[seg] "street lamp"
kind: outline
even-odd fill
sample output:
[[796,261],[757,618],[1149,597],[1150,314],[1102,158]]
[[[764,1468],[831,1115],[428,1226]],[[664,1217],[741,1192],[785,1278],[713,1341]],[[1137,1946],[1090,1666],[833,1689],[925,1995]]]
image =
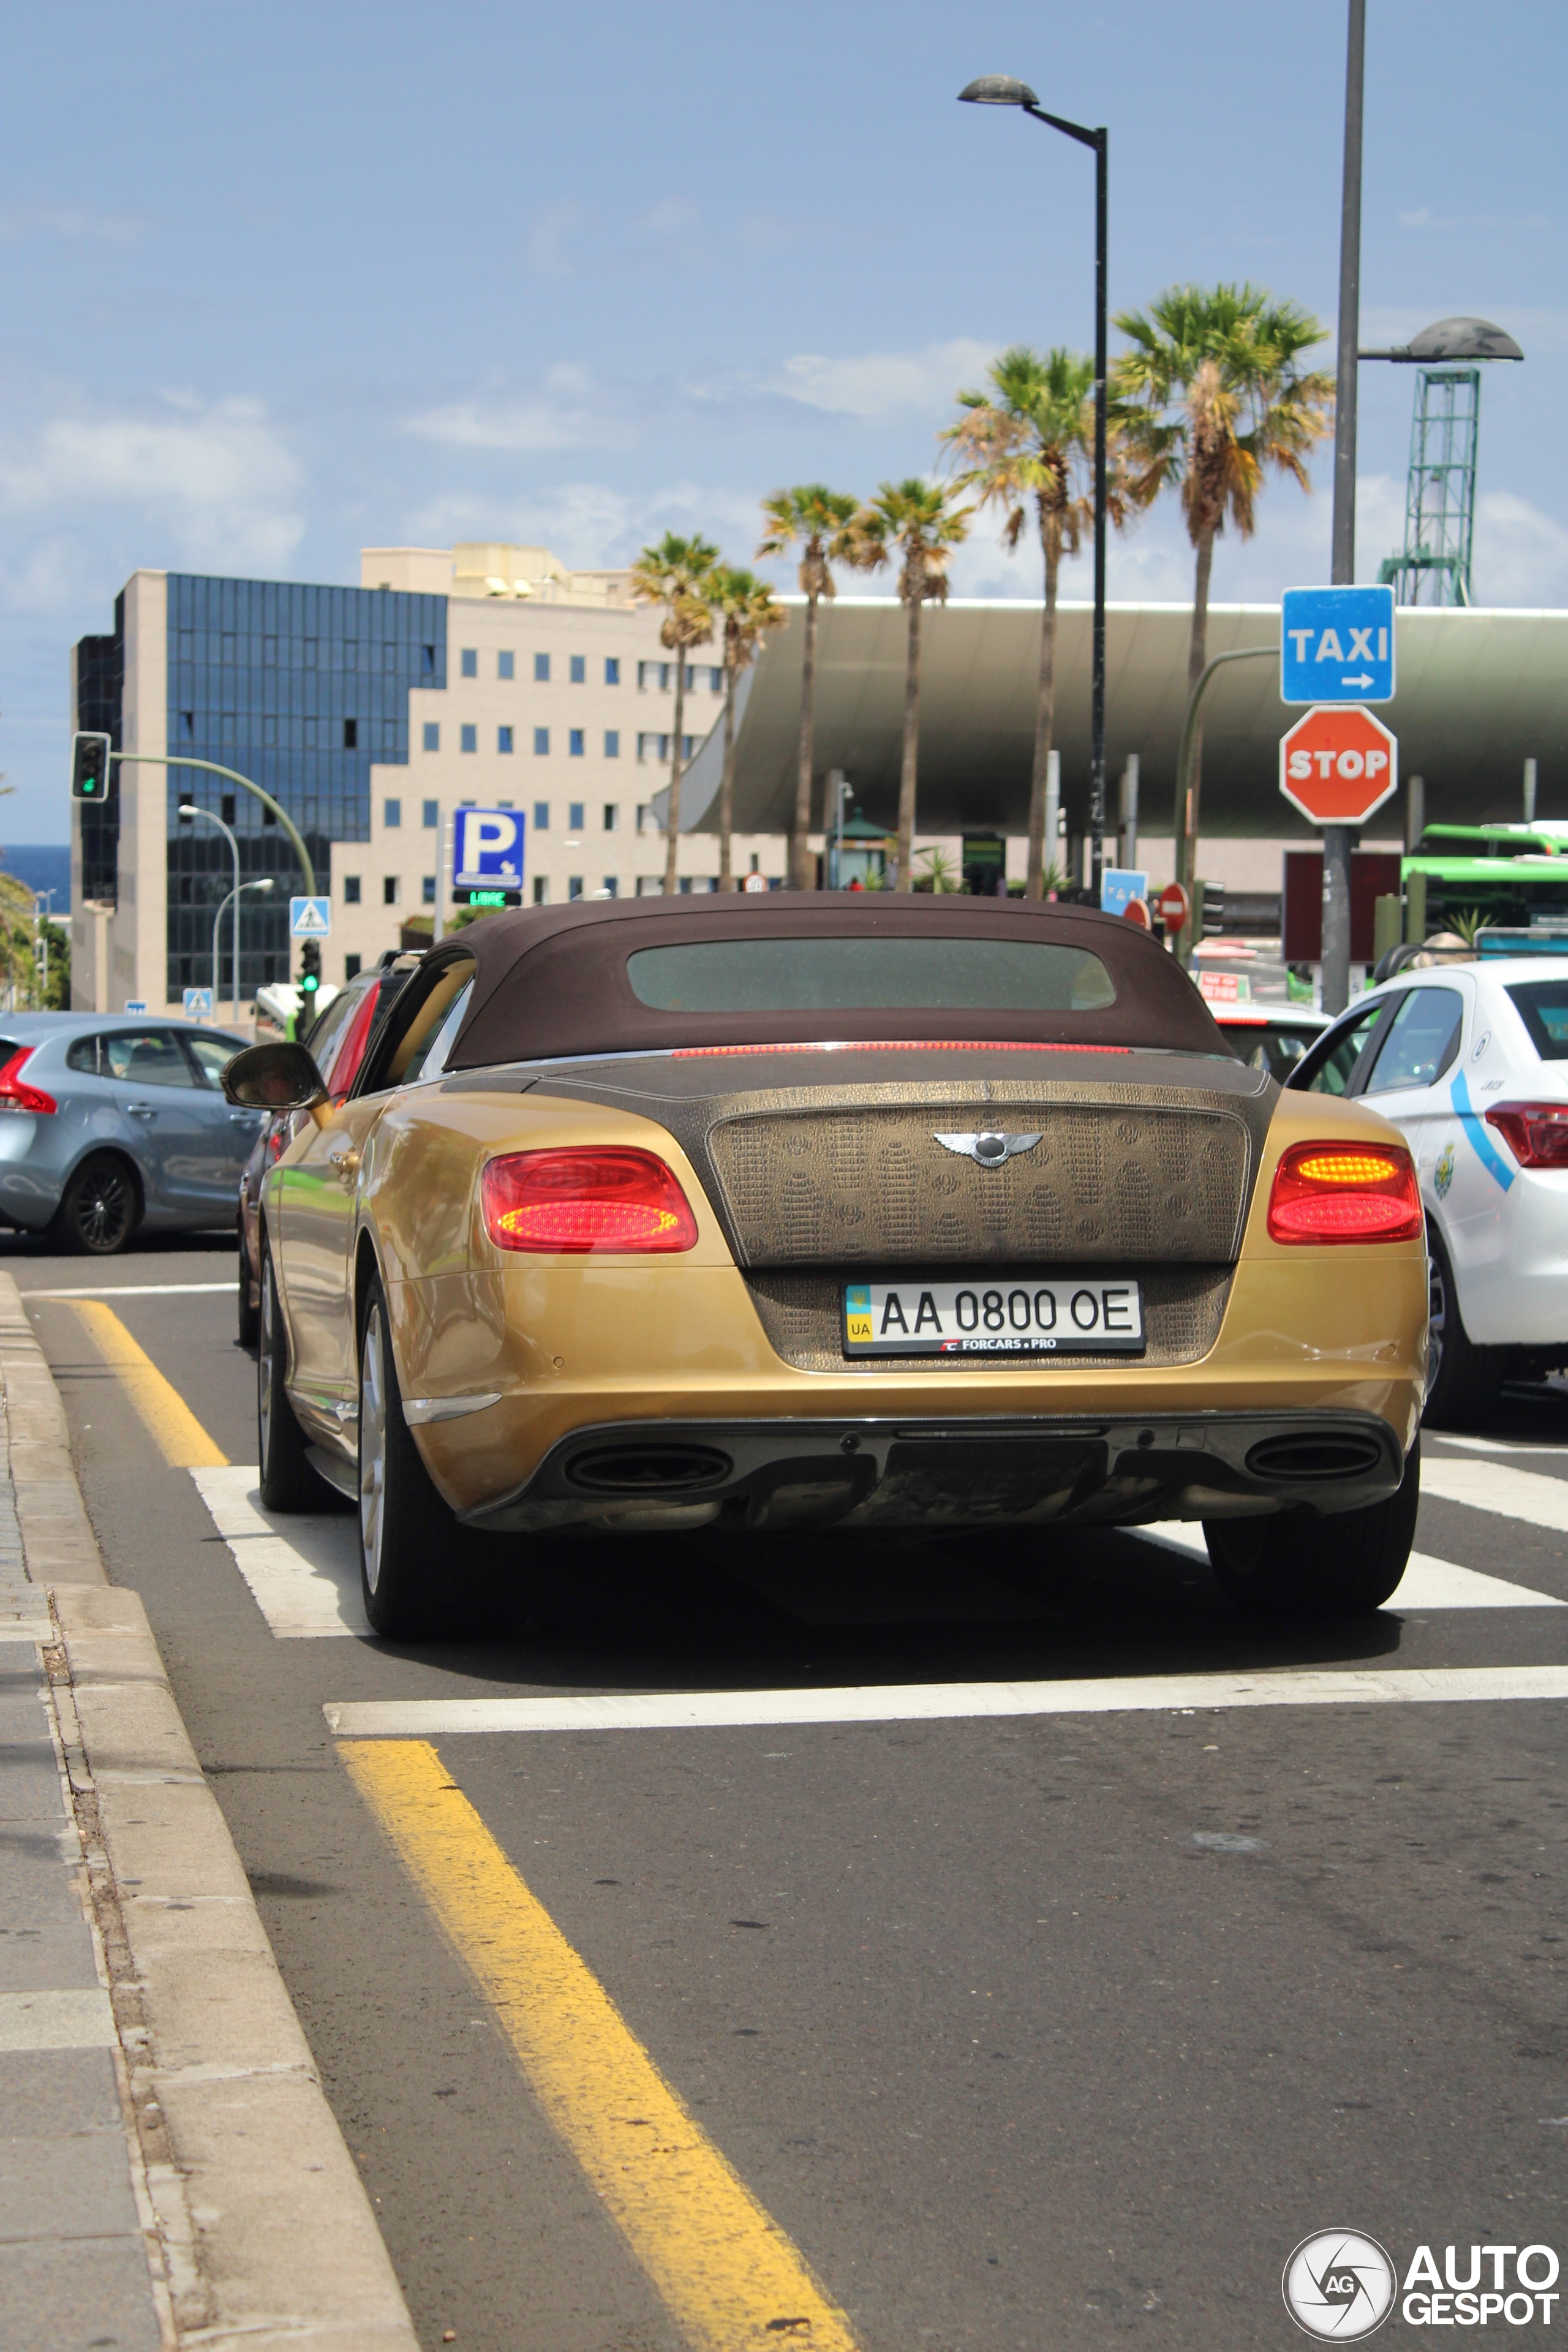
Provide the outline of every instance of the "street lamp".
[[[234,922],[234,1021],[237,1026],[238,1014],[239,917],[237,901],[240,886],[240,856],[235,834],[220,817],[193,803],[179,804],[177,814],[182,821],[204,820],[214,824],[228,842],[232,856],[235,887],[220,907],[219,917],[232,898],[236,909]],[[213,952],[213,997],[215,1015],[219,995],[219,927],[215,921]]]
[[239,901],[244,892],[268,893],[275,887],[274,879],[268,877],[239,884],[221,903],[214,921],[213,940],[215,1013],[216,1003],[220,929],[224,913],[232,902],[234,908],[233,982],[234,991],[232,1001],[233,1025],[237,1029],[239,1019],[239,955],[240,922]]
[[970,83],[959,96],[962,102],[1016,107],[1095,152],[1096,164],[1095,443],[1094,453],[1094,593],[1091,708],[1091,889],[1098,904],[1102,872],[1106,804],[1105,776],[1105,616],[1107,493],[1107,341],[1108,131],[1103,127],[1092,130],[1046,111],[1028,85],[1009,76],[984,76]]

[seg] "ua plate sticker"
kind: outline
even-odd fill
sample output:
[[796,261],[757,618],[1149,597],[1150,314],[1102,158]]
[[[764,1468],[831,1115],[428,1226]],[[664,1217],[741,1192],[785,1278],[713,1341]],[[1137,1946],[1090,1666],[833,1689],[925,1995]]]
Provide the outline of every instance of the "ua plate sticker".
[[849,1356],[1044,1353],[1142,1354],[1145,1345],[1141,1286],[1135,1281],[1085,1277],[1011,1276],[846,1284],[844,1351]]

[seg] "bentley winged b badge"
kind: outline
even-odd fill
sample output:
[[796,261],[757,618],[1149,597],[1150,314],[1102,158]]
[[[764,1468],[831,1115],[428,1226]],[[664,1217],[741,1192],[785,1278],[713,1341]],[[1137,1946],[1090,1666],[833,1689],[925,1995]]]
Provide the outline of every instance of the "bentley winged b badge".
[[1012,1157],[1027,1151],[1039,1142],[1042,1131],[1009,1133],[988,1131],[974,1133],[936,1131],[933,1139],[951,1151],[970,1158],[984,1167],[999,1166]]

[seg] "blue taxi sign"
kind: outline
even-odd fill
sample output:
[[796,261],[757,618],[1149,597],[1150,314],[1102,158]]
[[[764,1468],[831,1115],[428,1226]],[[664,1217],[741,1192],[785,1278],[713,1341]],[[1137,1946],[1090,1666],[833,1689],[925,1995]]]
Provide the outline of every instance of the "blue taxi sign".
[[1390,701],[1395,693],[1394,589],[1388,583],[1288,589],[1282,599],[1281,653],[1281,699],[1288,704],[1373,704]]

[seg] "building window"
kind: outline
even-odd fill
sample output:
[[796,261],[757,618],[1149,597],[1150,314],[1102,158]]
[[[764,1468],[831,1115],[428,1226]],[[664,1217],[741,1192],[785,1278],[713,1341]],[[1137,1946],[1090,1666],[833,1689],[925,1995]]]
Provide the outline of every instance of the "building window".
[[399,903],[400,892],[400,883],[397,877],[384,877],[384,903],[387,906],[395,906]]
[[463,648],[460,654],[460,668],[461,676],[466,678],[478,678],[478,649]]
[[548,653],[536,653],[533,658],[533,674],[535,682],[549,682],[551,674],[550,663],[551,658]]
[[536,874],[533,878],[533,902],[536,907],[547,907],[550,902],[550,885],[548,877],[542,874]]
[[574,835],[581,834],[584,827],[585,814],[585,803],[574,803],[569,804],[569,814],[568,831]]
[[500,726],[498,732],[498,753],[509,755],[513,752],[513,729],[509,725]]
[[350,953],[345,956],[344,970],[345,982],[350,982],[358,976],[363,967],[363,959],[358,953]]
[[438,801],[426,799],[422,803],[422,823],[425,829],[438,829],[440,823],[440,812]]
[[422,901],[426,906],[432,906],[436,903],[437,894],[437,876],[427,875],[422,877]]
[[438,752],[440,746],[440,728],[438,722],[425,722],[423,728],[423,750],[428,753]]
[[344,904],[349,905],[359,905],[362,900],[362,881],[359,876],[344,876],[343,880]]
[[390,829],[401,828],[401,799],[388,798],[384,802],[384,827]]
[[605,660],[605,682],[606,686],[618,686],[620,682],[620,658],[607,656]]
[[573,877],[568,879],[567,888],[569,900],[580,900],[584,895],[584,878],[580,877]]
[[437,646],[424,643],[420,649],[421,660],[420,665],[422,680],[431,681],[437,676]]
[[637,667],[637,682],[639,690],[668,690],[671,681],[671,665],[664,662],[639,660]]
[[722,694],[724,690],[724,671],[722,666],[714,666],[710,668],[709,675],[710,690],[715,694]]
[[603,828],[607,833],[618,831],[620,812],[619,805],[616,803],[605,803],[603,810]]
[[498,677],[503,680],[512,680],[515,676],[515,656],[512,651],[500,651],[498,655]]
[[618,877],[614,876],[605,876],[603,879],[602,887],[605,895],[611,898],[618,898]]
[[605,730],[604,738],[604,756],[610,759],[618,758],[620,750],[619,730]]
[[536,727],[533,731],[533,749],[535,756],[548,756],[550,750],[550,730],[544,727]]
[[187,744],[195,740],[195,711],[182,711],[181,716],[181,738]]
[[637,759],[640,762],[659,759],[665,755],[660,747],[668,748],[668,739],[652,732],[639,731],[637,737]]
[[358,745],[358,720],[351,718],[342,721],[342,748],[347,749],[356,749]]
[[637,804],[636,811],[636,829],[640,834],[652,830],[652,812],[649,804]]
[[460,729],[460,751],[464,753],[477,753],[477,726],[473,724],[463,724]]
[[533,825],[536,832],[542,832],[550,829],[550,805],[547,802],[538,801],[533,805]]
[[585,748],[585,730],[579,729],[574,729],[569,731],[569,755],[573,757],[581,757],[584,755]]
[[574,684],[585,683],[586,665],[584,656],[574,655],[570,657],[569,668],[570,681]]

